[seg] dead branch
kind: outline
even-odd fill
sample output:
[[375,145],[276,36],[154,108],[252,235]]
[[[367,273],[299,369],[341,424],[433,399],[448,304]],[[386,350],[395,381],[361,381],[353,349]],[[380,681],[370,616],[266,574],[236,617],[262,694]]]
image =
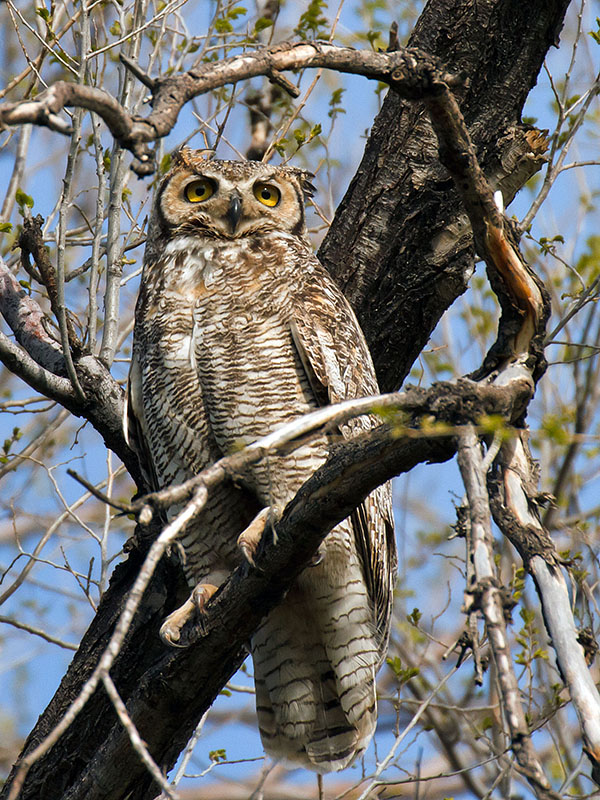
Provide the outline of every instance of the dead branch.
[[[46,288],[51,307],[57,321],[60,319],[60,307],[56,271],[50,260],[48,252],[43,240],[42,226],[44,221],[40,214],[34,217],[26,217],[23,221],[23,227],[18,239],[18,245],[21,249],[21,262],[28,273],[32,270],[29,264],[29,256],[32,256],[39,271],[41,282]],[[75,331],[71,318],[67,314],[66,325],[69,344],[74,357],[80,355],[82,351],[82,344]]]
[[[504,314],[499,326],[498,339],[476,376],[481,379],[488,375],[496,385],[508,385],[518,376],[521,380],[528,372],[537,381],[545,369],[543,350],[545,323],[549,315],[548,295],[541,283],[527,266],[507,228],[501,207],[497,209],[491,190],[479,165],[455,99],[446,88],[426,101],[440,145],[440,158],[451,173],[460,192],[471,222],[476,248],[486,262],[491,281],[503,307]],[[526,566],[534,578],[541,602],[548,631],[555,646],[559,667],[577,711],[586,744],[585,749],[592,763],[594,780],[600,777],[600,696],[589,675],[582,648],[578,641],[564,581],[557,567],[557,558],[553,543],[534,512],[532,462],[524,435],[503,446],[496,460],[502,475],[496,484],[504,484],[503,502],[494,504],[499,527],[516,543]],[[529,763],[531,780],[545,791],[537,766],[530,760],[531,754],[515,749],[516,758]],[[492,639],[493,633],[488,622],[488,633]],[[556,608],[561,608],[561,615],[557,617]],[[464,456],[461,468],[465,475]],[[516,738],[521,742],[525,741],[520,734]],[[508,516],[513,524],[506,525]],[[510,692],[504,698],[507,704]]]
[[520,699],[519,688],[513,666],[508,639],[503,595],[497,577],[494,562],[491,516],[482,460],[481,447],[477,434],[471,426],[467,426],[465,431],[459,435],[458,462],[466,489],[468,508],[467,513],[467,527],[468,556],[473,565],[473,583],[466,588],[467,602],[479,608],[484,618],[498,677],[503,715],[509,731],[512,749],[520,766],[531,785],[537,797],[543,800],[559,800],[559,796],[553,792],[535,753]]
[[488,479],[491,507],[495,522],[519,552],[528,571],[532,576],[541,602],[544,621],[555,652],[557,665],[569,693],[578,717],[584,740],[584,749],[592,764],[592,777],[600,785],[600,700],[596,686],[591,676],[574,618],[566,582],[563,575],[559,558],[552,540],[541,524],[535,497],[535,483],[532,479],[532,461],[523,435],[505,443]]
[[[173,128],[183,106],[195,97],[220,87],[264,75],[289,91],[296,89],[280,73],[284,71],[318,67],[356,74],[387,83],[404,98],[416,99],[438,91],[442,85],[455,86],[461,81],[446,73],[436,59],[415,48],[403,48],[390,53],[360,51],[321,42],[286,43],[232,57],[217,62],[204,64],[189,72],[154,80],[144,75],[143,81],[152,91],[152,112],[145,118],[131,116],[117,100],[104,90],[95,87],[60,81],[34,99],[0,105],[0,125],[38,124],[64,134],[70,134],[72,128],[59,114],[66,106],[74,106],[94,111],[102,117],[115,139],[135,156],[134,171],[140,175],[150,175],[154,170],[153,153],[147,144],[167,135]],[[142,81],[139,68],[123,57],[123,62]]]
[[[377,428],[364,436],[360,441],[381,440],[387,430],[390,444],[404,437],[420,441],[446,439],[457,432],[459,426],[469,423],[477,424],[482,414],[498,414],[508,419],[520,412],[523,406],[532,396],[532,384],[530,380],[514,380],[508,388],[475,383],[466,378],[455,382],[440,382],[427,389],[412,387],[403,392],[345,401],[310,413],[296,419],[239,451],[221,459],[189,480],[146,495],[122,509],[131,513],[138,513],[146,525],[151,520],[153,509],[163,510],[188,500],[200,485],[211,488],[226,479],[234,479],[250,465],[273,454],[290,452],[303,444],[308,436],[332,429],[357,416],[367,413],[381,413],[385,418],[394,412],[404,412],[397,422],[388,427]],[[421,420],[430,417],[447,426],[431,432],[421,429]]]

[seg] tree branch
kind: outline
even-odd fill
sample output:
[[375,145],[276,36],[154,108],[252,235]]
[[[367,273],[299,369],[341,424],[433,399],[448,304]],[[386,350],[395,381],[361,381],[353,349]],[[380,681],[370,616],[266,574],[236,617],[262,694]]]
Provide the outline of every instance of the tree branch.
[[[141,570],[135,570],[136,582],[114,634],[106,640],[113,624],[101,618],[99,632],[93,624],[88,633],[98,654],[97,666],[85,686],[72,701],[75,710],[48,732],[55,744],[60,736],[77,736],[66,729],[85,701],[92,703],[91,715],[99,700],[91,693],[109,668],[130,717],[155,761],[165,766],[174,763],[196,723],[246,656],[245,644],[264,615],[279,602],[283,594],[306,565],[329,530],[349,513],[368,493],[394,475],[409,470],[422,461],[444,461],[456,451],[450,434],[427,437],[420,430],[420,417],[433,415],[453,426],[471,422],[482,413],[511,415],[511,407],[521,407],[524,391],[530,394],[531,384],[499,389],[465,380],[455,384],[440,384],[429,390],[411,389],[409,394],[413,410],[412,435],[398,437],[398,431],[382,425],[370,433],[336,446],[328,462],[311,478],[288,505],[277,528],[277,545],[267,536],[257,556],[257,569],[245,564],[237,569],[210,602],[199,633],[201,641],[184,651],[168,652],[157,659],[156,642],[153,653],[148,653],[142,679],[138,671],[133,682],[126,675],[129,664],[113,660],[126,635],[131,647],[143,628],[145,636],[157,634],[158,627],[169,607],[164,590],[146,589],[153,597],[150,627],[146,619],[148,609],[135,616],[145,588],[151,583],[161,555],[185,520],[199,508],[196,493],[210,491],[217,480],[231,480],[231,471],[217,462],[185,487],[194,494],[183,511],[153,544]],[[129,775],[134,799],[149,796],[151,780],[119,723],[106,719],[105,743],[65,796],[70,799],[122,797],[123,775]],[[47,751],[48,745],[33,739],[26,749],[25,770]],[[35,779],[24,784],[22,798],[34,797],[38,785]],[[44,757],[35,764],[36,775],[44,773]],[[77,655],[70,670],[79,675]],[[182,495],[171,494],[167,499],[182,502]],[[243,454],[228,456],[230,466]],[[55,778],[63,779],[65,771],[58,769]],[[191,668],[196,676],[193,682],[187,678]],[[70,752],[64,742],[60,752]]]
[[[438,161],[430,131],[424,138],[420,109],[407,107],[391,92],[366,151],[365,161],[353,183],[321,254],[357,309],[386,388],[397,387],[443,311],[462,290],[472,261],[469,225]],[[516,135],[514,125],[549,43],[554,40],[567,3],[535,0],[525,9],[517,0],[499,0],[485,4],[431,0],[412,40],[443,59],[452,73],[468,72],[471,88],[463,90],[463,107],[487,172],[515,185],[541,159],[539,149],[525,170],[504,164],[501,143]],[[235,593],[231,580],[214,601],[212,613],[224,609],[202,643],[183,653],[165,654],[156,632],[166,613],[177,605],[176,572],[164,558],[152,579],[111,675],[133,721],[141,714],[140,733],[148,740],[159,734],[165,764],[171,763],[199,717],[198,708],[220,689],[219,670],[233,669],[246,653],[235,639],[273,599],[268,585],[264,595],[251,593],[260,575],[248,573],[250,596],[245,585],[236,603],[222,604]],[[91,731],[80,717],[49,754],[32,767],[23,797],[91,797],[84,788],[98,792],[94,781],[137,775],[130,784],[133,799],[151,795],[151,778],[143,770],[102,691],[90,698],[87,717],[95,722]],[[110,587],[68,673],[27,744],[29,752],[53,727],[103,653],[123,600],[141,564],[141,553],[134,548],[127,563],[116,568]],[[318,490],[327,473],[320,472],[287,509],[285,520],[294,512],[299,530],[325,525],[335,516],[332,509],[343,502],[334,492],[349,492],[353,508],[358,499],[357,487],[368,473],[383,481],[381,451],[375,442],[352,442],[334,454],[333,482],[328,492]],[[392,442],[398,470],[424,459],[443,460],[455,450],[449,438]],[[139,120],[125,119],[103,92],[89,101],[105,103],[116,127],[134,131]],[[151,116],[139,122],[140,130],[156,136],[162,121],[156,103]],[[88,768],[72,756],[90,736]],[[523,135],[515,147],[519,164],[532,149]],[[29,111],[50,117],[54,111],[29,104]],[[522,364],[521,378],[531,387],[531,376]],[[344,482],[339,479],[346,457],[350,459]],[[198,699],[198,688],[205,679],[206,695]],[[494,38],[499,47],[476,46]],[[167,123],[172,112],[166,101],[163,116]],[[463,45],[470,29],[472,46],[466,50]],[[524,13],[537,23],[531,27],[522,19]],[[157,128],[149,131],[147,119],[157,121]],[[17,105],[2,107],[19,114]],[[509,370],[518,377],[518,363]],[[351,448],[362,446],[368,449],[361,453]],[[184,93],[186,75],[178,89]],[[140,144],[140,156],[149,152]],[[513,419],[516,407],[508,410]]]
[[44,311],[19,283],[0,257],[0,312],[13,332],[20,348],[0,332],[0,359],[12,372],[44,395],[60,403],[73,414],[88,419],[102,436],[107,446],[118,455],[141,491],[148,489],[143,478],[137,456],[125,442],[123,430],[124,391],[98,359],[90,354],[79,357],[75,363],[79,381],[84,391],[85,399],[81,400],[74,392],[71,383],[66,377],[66,369],[60,345],[47,333]]
[[494,560],[490,510],[479,439],[471,425],[459,435],[458,462],[466,489],[468,508],[466,515],[468,519],[467,529],[468,557],[472,559],[474,570],[472,584],[467,586],[466,593],[473,605],[481,610],[495,663],[501,699],[501,705],[510,736],[511,747],[521,768],[529,781],[537,797],[543,800],[560,800],[559,795],[553,792],[534,751],[521,702],[518,684],[513,666],[506,626],[504,599],[497,577]]
[[[7,103],[0,106],[0,124],[17,125],[28,123],[46,126],[61,133],[70,134],[72,128],[57,115],[67,106],[81,107],[95,112],[102,117],[118,143],[133,153],[137,160],[133,167],[138,175],[148,175],[154,171],[153,154],[147,144],[167,135],[175,125],[182,107],[193,98],[220,87],[262,75],[275,80],[281,71],[320,67],[360,75],[389,84],[400,95],[407,98],[422,97],[433,91],[443,82],[454,87],[460,80],[446,73],[437,61],[415,48],[404,48],[389,54],[364,51],[318,42],[287,43],[205,64],[192,71],[171,77],[159,78],[152,82],[152,112],[145,118],[130,115],[116,99],[102,89],[60,81],[34,99],[18,103]],[[151,80],[146,77],[144,84],[149,85]],[[129,61],[125,58],[124,63],[131,68]],[[139,78],[139,69],[133,72]]]
[[560,560],[552,540],[540,521],[535,500],[536,488],[532,473],[532,461],[525,444],[525,433],[503,445],[488,481],[492,511],[496,524],[517,549],[527,570],[533,577],[541,604],[544,621],[556,655],[557,665],[577,713],[584,740],[584,749],[592,764],[592,777],[600,786],[600,698],[586,662],[584,650],[579,641],[566,583],[561,570]]
[[[355,310],[372,352],[381,389],[388,392],[400,386],[444,312],[465,289],[473,268],[472,236],[468,219],[444,168],[440,167],[435,137],[422,104],[403,101],[395,92],[389,92],[372,127],[363,158],[320,249],[318,257],[336,279]],[[442,60],[448,73],[467,75],[466,85],[455,91],[480,163],[494,190],[501,188],[507,205],[516,191],[543,163],[546,146],[540,133],[520,125],[520,115],[529,90],[533,86],[549,47],[556,43],[569,0],[533,0],[525,6],[518,0],[495,0],[484,4],[461,0],[428,2],[408,42]]]

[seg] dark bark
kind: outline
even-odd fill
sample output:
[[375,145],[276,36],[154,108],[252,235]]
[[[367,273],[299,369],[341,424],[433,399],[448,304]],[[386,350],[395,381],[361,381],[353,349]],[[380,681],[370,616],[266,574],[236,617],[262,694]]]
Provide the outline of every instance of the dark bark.
[[123,462],[141,492],[147,489],[137,456],[125,441],[123,430],[124,391],[97,357],[90,354],[83,355],[76,362],[77,376],[86,396],[83,402],[77,397],[69,380],[65,377],[67,372],[64,356],[56,340],[50,334],[44,324],[44,312],[38,303],[20,285],[4,263],[0,261],[0,313],[14,333],[17,344],[0,333],[0,357],[4,364],[40,393],[56,401],[76,416],[86,418],[102,436],[106,446],[115,452]]
[[[438,161],[435,140],[423,109],[390,96],[376,121],[362,163],[344,199],[320,255],[343,286],[356,309],[372,349],[383,388],[400,384],[443,312],[464,289],[474,259],[469,234],[460,218],[461,209],[450,179]],[[206,705],[243,656],[242,644],[281,591],[277,586],[259,586],[260,576],[249,574],[241,591],[238,576],[218,598],[214,609],[223,609],[222,625],[210,630],[211,639],[186,652],[166,652],[156,635],[160,621],[177,603],[177,572],[167,561],[155,576],[111,676],[138,719],[143,738],[153,739],[152,753],[160,765],[170,766]],[[484,166],[493,174],[506,175],[497,148],[499,139],[510,140],[528,90],[534,85],[542,59],[560,27],[567,2],[534,2],[525,6],[517,0],[431,0],[420,19],[410,42],[439,56],[451,72],[464,70],[471,80],[461,103]],[[155,796],[151,781],[122,732],[106,695],[100,689],[53,750],[31,768],[21,797],[42,800],[85,797],[148,798]],[[95,665],[105,646],[140,563],[140,553],[134,550],[126,563],[117,568],[99,610],[63,682],[26,743],[27,752],[50,731]],[[306,542],[296,542],[295,531],[311,528],[306,518],[294,525],[294,510],[310,515],[316,507],[302,503],[310,486],[288,507],[290,545],[309,551],[345,509],[343,490],[335,514],[326,495]],[[422,449],[429,445],[412,442],[414,462],[442,455]],[[273,554],[273,581],[282,581],[284,551]],[[196,691],[201,673],[211,681],[202,697]],[[373,480],[380,481],[378,458],[372,462]],[[241,638],[232,638],[232,619]],[[323,477],[322,473],[310,480],[313,488]],[[219,664],[220,677],[217,681],[214,664]]]
[[[389,92],[371,133],[362,162],[345,195],[318,256],[336,278],[355,309],[371,347],[382,392],[398,389],[444,312],[465,289],[474,264],[471,236],[450,233],[460,225],[461,206],[451,180],[439,163],[435,138],[422,103],[409,103]],[[547,51],[556,41],[569,0],[535,0],[525,4],[517,0],[436,0],[428,3],[408,43],[438,57],[450,73],[465,73],[470,85],[457,95],[485,174],[507,178],[499,163],[517,125],[526,98],[535,81]],[[501,184],[507,201],[515,192],[505,179]]]

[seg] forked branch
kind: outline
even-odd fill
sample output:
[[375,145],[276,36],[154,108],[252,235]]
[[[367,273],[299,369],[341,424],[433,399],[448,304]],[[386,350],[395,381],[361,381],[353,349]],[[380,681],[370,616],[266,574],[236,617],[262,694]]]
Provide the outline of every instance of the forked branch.
[[415,48],[402,48],[391,53],[365,51],[319,42],[284,43],[269,48],[230,57],[217,62],[203,64],[188,72],[153,80],[144,74],[127,59],[121,59],[151,91],[152,112],[145,118],[132,115],[109,93],[96,87],[59,81],[33,100],[0,105],[0,125],[18,125],[29,123],[43,125],[64,134],[69,134],[72,128],[60,112],[66,107],[81,107],[95,112],[102,117],[115,139],[135,156],[134,171],[141,176],[151,174],[155,169],[153,152],[148,144],[166,136],[173,129],[183,106],[197,96],[228,84],[233,84],[259,76],[266,76],[293,94],[295,88],[281,73],[285,71],[309,68],[326,68],[341,72],[357,74],[386,83],[405,98],[416,99],[438,91],[442,85],[456,85],[461,80],[447,74],[436,59]]
[[[506,388],[516,379],[523,380],[528,374],[532,383],[544,372],[543,342],[549,310],[548,294],[541,283],[527,266],[507,223],[478,164],[469,135],[455,100],[450,91],[446,88],[426,101],[440,145],[440,157],[454,179],[471,220],[476,248],[486,263],[491,281],[503,308],[497,341],[475,377]],[[517,548],[534,580],[541,601],[545,623],[555,649],[558,667],[568,688],[579,718],[585,744],[584,748],[592,764],[592,774],[597,783],[600,777],[600,696],[591,678],[577,633],[557,553],[536,512],[533,462],[528,449],[525,431],[502,445],[495,461],[495,476],[492,486],[494,516],[501,530]],[[505,693],[506,712],[510,714],[512,692],[503,691],[512,684],[512,667],[493,642],[497,613],[490,607],[487,612],[482,608],[498,667],[501,690]],[[512,740],[520,743],[514,754],[525,768],[529,763],[531,784],[542,797],[547,790],[541,767],[531,761],[531,752],[517,725],[510,725]],[[481,471],[473,447],[462,441],[460,464],[468,491],[471,476]],[[524,416],[526,404],[512,421]],[[518,721],[522,712],[515,707],[514,719]]]

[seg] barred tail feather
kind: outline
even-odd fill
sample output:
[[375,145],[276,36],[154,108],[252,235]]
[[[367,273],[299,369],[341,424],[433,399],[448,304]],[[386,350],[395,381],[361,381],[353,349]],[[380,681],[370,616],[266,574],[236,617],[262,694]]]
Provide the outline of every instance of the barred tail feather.
[[331,586],[332,572],[325,564],[305,571],[281,605],[270,613],[252,640],[258,722],[265,751],[274,758],[321,773],[343,769],[366,750],[374,732],[377,718],[375,672],[379,657],[376,647],[372,621],[373,613],[361,583],[345,580],[343,585]]

